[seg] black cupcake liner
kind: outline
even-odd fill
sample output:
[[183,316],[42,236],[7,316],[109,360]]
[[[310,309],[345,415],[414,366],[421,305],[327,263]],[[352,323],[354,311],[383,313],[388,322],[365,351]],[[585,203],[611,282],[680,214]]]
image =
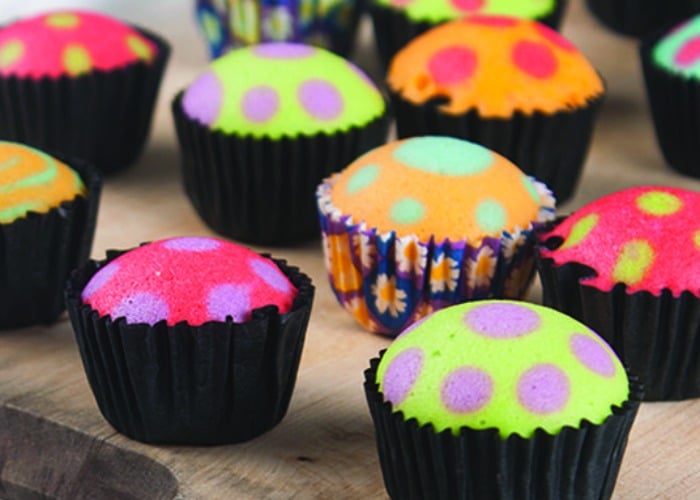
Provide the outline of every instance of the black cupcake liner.
[[170,51],[168,43],[156,35],[141,29],[137,30],[157,46],[157,54],[150,63],[138,62],[119,69],[107,71],[97,70],[78,77],[63,76],[56,78],[26,78],[11,76],[0,77],[0,138],[25,143],[51,153],[60,151],[74,157],[83,158],[105,174],[123,169],[136,161],[146,142],[160,83]]
[[604,94],[592,99],[584,106],[570,110],[565,110],[550,114],[539,112],[528,114],[516,112],[509,118],[484,118],[475,110],[459,115],[446,114],[440,110],[441,100],[435,100],[419,105],[408,102],[398,94],[390,90],[390,96],[396,118],[398,138],[436,134],[456,137],[476,142],[506,157],[527,174],[546,184],[553,192],[558,203],[562,203],[572,197],[581,175],[588,152],[596,119],[604,98]]
[[437,434],[431,424],[419,426],[415,419],[405,420],[401,411],[393,412],[391,404],[383,400],[376,381],[376,370],[380,358],[374,358],[365,372],[365,393],[375,427],[378,453],[387,492],[393,499],[536,499],[540,500],[585,499],[597,500],[611,497],[630,432],[644,388],[630,376],[630,397],[621,407],[613,406],[611,415],[599,426],[582,419],[579,428],[565,427],[555,436],[538,429],[529,440],[515,434],[503,440],[497,429],[475,430],[463,428],[457,437],[449,429]]
[[651,0],[586,0],[586,4],[591,13],[606,27],[619,34],[640,38],[647,35],[670,21],[679,20],[700,10],[700,0],[677,0],[673,1]]
[[[393,56],[411,40],[421,34],[439,25],[440,23],[421,22],[411,21],[403,10],[381,5],[376,2],[371,2],[369,10],[372,20],[379,58],[384,68],[388,67]],[[542,18],[533,19],[555,29],[559,28],[566,8],[567,0],[559,0],[551,13]]]
[[97,270],[124,252],[109,251],[105,261],[92,261],[72,273],[66,287],[66,302],[88,381],[102,415],[119,432],[133,439],[148,443],[207,445],[234,443],[250,440],[273,428],[285,416],[293,391],[313,300],[314,288],[309,277],[282,260],[273,260],[299,291],[289,313],[280,314],[274,305],[254,310],[251,320],[241,323],[212,321],[196,327],[183,322],[168,327],[164,320],[154,325],[126,323],[125,318],[102,317],[81,299],[81,291]]
[[55,321],[65,309],[63,293],[66,280],[72,270],[81,265],[89,258],[94,235],[102,182],[101,177],[93,167],[80,160],[62,160],[79,174],[88,191],[85,197],[81,195],[54,208],[45,213],[32,212],[10,223],[0,225],[0,329],[9,329],[38,324],[49,324]]
[[291,244],[320,237],[320,230],[315,200],[315,190],[324,178],[345,167],[363,153],[384,143],[387,135],[389,119],[386,113],[362,127],[353,127],[346,131],[328,135],[321,133],[310,136],[284,137],[278,140],[231,135],[212,130],[187,117],[182,109],[182,91],[172,101],[172,108],[182,159],[182,171],[185,191],[199,215],[216,232],[240,241],[268,245]]

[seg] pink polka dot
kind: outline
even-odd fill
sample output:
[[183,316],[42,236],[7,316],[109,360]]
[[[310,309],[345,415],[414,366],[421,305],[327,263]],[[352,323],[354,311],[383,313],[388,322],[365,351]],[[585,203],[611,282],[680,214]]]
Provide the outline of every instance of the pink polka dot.
[[548,41],[554,45],[566,51],[576,51],[576,47],[569,41],[556,31],[548,26],[539,22],[535,22],[534,25],[539,34]]
[[478,10],[484,6],[484,0],[451,0],[452,5],[458,10],[465,12],[470,12]]
[[523,373],[517,383],[517,394],[519,402],[524,408],[532,413],[544,415],[561,411],[567,404],[570,394],[570,382],[565,372],[554,364],[537,364]]
[[475,367],[460,367],[448,374],[443,381],[441,385],[441,400],[444,406],[450,411],[457,413],[470,413],[478,411],[482,408],[491,400],[493,393],[493,382],[491,376],[485,371]]
[[420,374],[423,363],[423,352],[418,348],[409,348],[397,355],[390,363],[384,375],[382,390],[386,401],[394,405],[400,405],[409,394]]
[[514,26],[518,24],[519,20],[511,17],[494,15],[471,15],[463,20],[470,25],[471,23],[493,27],[505,28]]
[[119,269],[119,264],[113,262],[101,268],[89,281],[83,290],[81,296],[83,301],[88,300],[93,294],[99,290],[116,274]]
[[318,79],[310,79],[301,84],[297,93],[298,98],[306,112],[314,118],[324,121],[332,120],[338,117],[343,111],[344,105],[342,96],[334,85],[324,80]]
[[231,316],[235,322],[242,322],[248,320],[251,312],[249,289],[246,285],[222,284],[214,287],[210,290],[207,299],[207,310],[210,315],[212,320],[222,321],[226,321],[227,317]]
[[556,73],[558,66],[557,60],[550,47],[542,43],[524,40],[517,43],[512,50],[512,59],[516,67],[533,78],[542,79],[546,79],[552,77]]
[[268,121],[274,117],[279,108],[279,97],[275,89],[266,85],[260,85],[251,88],[245,92],[241,99],[241,110],[243,114],[250,122],[257,123],[263,123]]
[[164,247],[170,250],[181,251],[187,251],[198,252],[214,250],[220,247],[221,243],[217,239],[202,237],[182,237],[166,240],[163,244]]
[[597,341],[583,334],[573,334],[569,340],[570,349],[579,362],[593,372],[605,377],[613,377],[616,372],[616,367],[608,351]]
[[254,54],[260,57],[278,59],[298,59],[313,56],[316,52],[316,48],[307,45],[290,43],[265,43],[256,46],[252,49]]
[[221,82],[212,70],[203,74],[188,87],[183,97],[182,104],[184,112],[191,118],[196,120],[205,125],[212,125],[217,119],[220,112],[223,100],[223,88]]
[[428,62],[428,69],[434,80],[440,85],[452,85],[461,83],[470,78],[475,71],[477,64],[477,58],[476,54],[472,49],[462,46],[451,46],[442,49],[435,53]]
[[697,36],[686,41],[680,49],[675,53],[675,63],[681,66],[688,66],[694,64],[700,57],[700,36]]
[[474,307],[465,314],[464,319],[466,326],[478,334],[493,338],[504,339],[517,338],[531,333],[539,329],[541,322],[539,314],[531,309],[517,304],[502,302],[494,302],[481,305]]
[[254,271],[256,275],[262,279],[266,283],[273,288],[284,293],[290,292],[291,285],[286,277],[274,263],[270,261],[258,259],[252,259],[248,261],[249,267]]
[[124,317],[128,323],[144,323],[153,325],[162,320],[167,320],[169,313],[169,308],[167,302],[156,294],[148,292],[137,292],[124,298],[111,312],[113,319]]

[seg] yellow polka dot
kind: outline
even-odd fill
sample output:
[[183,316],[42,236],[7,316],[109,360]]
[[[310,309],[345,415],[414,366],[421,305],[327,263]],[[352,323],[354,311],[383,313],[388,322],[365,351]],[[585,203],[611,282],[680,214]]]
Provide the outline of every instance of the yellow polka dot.
[[700,230],[696,230],[694,234],[693,235],[693,239],[694,243],[699,250],[700,248]]
[[126,37],[126,41],[127,45],[132,53],[139,59],[147,61],[151,59],[153,55],[151,49],[147,43],[140,37],[132,34]]
[[24,53],[25,47],[23,43],[19,40],[10,40],[0,48],[0,68],[5,68],[9,67],[19,60]]
[[569,248],[578,244],[585,239],[597,224],[599,219],[599,215],[594,213],[582,218],[573,225],[568,236],[560,248],[561,249]]
[[666,192],[660,191],[649,191],[639,196],[636,201],[636,205],[641,211],[653,216],[662,216],[674,214],[682,208],[683,202],[678,197]]
[[624,283],[628,285],[634,285],[642,281],[646,273],[653,263],[655,257],[653,248],[646,240],[631,240],[623,245],[612,273],[612,277],[614,281]]
[[45,23],[46,25],[55,29],[70,29],[75,28],[80,24],[80,19],[78,15],[69,13],[58,13],[49,15],[45,19]]
[[63,52],[62,59],[64,67],[70,75],[75,76],[88,72],[92,69],[92,61],[89,53],[86,48],[80,45],[73,44],[66,47]]

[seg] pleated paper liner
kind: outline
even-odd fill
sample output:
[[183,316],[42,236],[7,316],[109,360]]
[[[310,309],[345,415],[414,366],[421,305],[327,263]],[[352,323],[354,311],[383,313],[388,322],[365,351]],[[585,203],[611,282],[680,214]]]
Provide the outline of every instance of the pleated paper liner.
[[572,197],[577,186],[588,152],[596,119],[603,100],[603,95],[596,97],[585,106],[571,110],[565,110],[551,114],[536,112],[528,115],[517,111],[509,118],[482,118],[475,109],[460,115],[445,114],[439,109],[445,100],[436,99],[423,104],[414,104],[405,100],[399,95],[389,90],[396,119],[398,138],[426,135],[447,135],[476,142],[505,156],[526,173],[547,184],[560,204]]
[[363,153],[384,143],[387,133],[389,119],[386,113],[366,125],[328,135],[321,133],[309,136],[285,137],[278,140],[231,135],[211,130],[186,116],[181,106],[182,92],[173,100],[172,107],[181,153],[184,188],[195,209],[206,224],[220,234],[244,242],[269,245],[286,245],[317,238],[320,232],[314,197],[316,188],[323,178],[342,169]]
[[106,71],[96,70],[77,77],[62,76],[55,78],[23,78],[12,76],[0,76],[0,138],[25,143],[51,153],[59,150],[70,156],[84,159],[95,166],[103,173],[111,173],[124,168],[135,162],[144,147],[150,127],[151,119],[162,75],[170,52],[168,42],[140,28],[138,31],[157,46],[157,53],[151,63],[138,62],[122,68]]
[[124,252],[110,251],[105,261],[92,261],[72,273],[66,288],[66,300],[87,378],[102,415],[119,432],[133,439],[148,443],[211,445],[248,441],[273,428],[285,416],[294,387],[314,293],[310,278],[282,260],[273,260],[299,291],[289,313],[279,314],[276,307],[269,306],[254,310],[251,320],[241,323],[212,321],[199,326],[190,326],[185,321],[169,327],[164,320],[156,324],[127,324],[123,318],[102,317],[81,299],[81,291],[97,270]]
[[700,0],[678,0],[665,2],[657,0],[586,0],[587,7],[602,24],[619,34],[640,38],[649,34],[670,21],[679,20],[696,12],[700,11]]
[[62,161],[78,172],[87,190],[86,196],[78,196],[72,200],[64,202],[45,213],[32,212],[10,223],[0,224],[0,329],[9,329],[38,324],[49,324],[55,321],[65,309],[63,292],[66,280],[71,270],[83,264],[89,257],[93,240],[101,190],[101,177],[92,166],[79,160],[62,157]]
[[[369,6],[379,58],[384,68],[388,67],[393,56],[410,41],[414,38],[440,24],[426,22],[414,21],[408,18],[403,10],[380,5],[376,1],[371,1]],[[558,30],[566,8],[567,0],[558,0],[552,12],[544,17],[533,19]]]
[[376,369],[380,358],[374,358],[365,372],[364,389],[375,429],[377,448],[386,489],[392,499],[470,500],[475,499],[599,500],[609,498],[613,491],[631,428],[644,390],[634,378],[630,376],[630,397],[621,407],[613,406],[609,417],[599,426],[582,419],[579,428],[565,427],[555,436],[540,429],[527,439],[515,434],[503,440],[497,429],[475,430],[463,428],[457,437],[449,429],[437,434],[432,425],[419,426],[415,419],[405,420],[401,412],[393,412],[391,404],[384,401],[376,380]]
[[354,222],[350,214],[343,214],[332,202],[330,195],[333,177],[318,186],[317,197],[326,266],[331,287],[338,301],[365,329],[393,337],[413,322],[435,310],[466,301],[490,298],[523,298],[534,274],[534,256],[535,230],[554,217],[554,199],[545,185],[532,179],[540,197],[539,215],[528,227],[502,233],[500,238],[487,237],[475,244],[465,241],[421,241],[414,235],[398,237],[395,232],[381,233],[364,222]]

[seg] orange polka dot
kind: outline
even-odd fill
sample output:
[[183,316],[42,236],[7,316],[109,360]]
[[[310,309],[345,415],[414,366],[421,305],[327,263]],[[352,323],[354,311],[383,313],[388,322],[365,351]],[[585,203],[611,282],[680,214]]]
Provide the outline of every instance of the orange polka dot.
[[548,79],[554,76],[557,70],[558,65],[557,60],[551,49],[546,45],[541,43],[523,40],[517,43],[513,48],[512,53],[512,57],[514,65],[523,72],[536,79]]

